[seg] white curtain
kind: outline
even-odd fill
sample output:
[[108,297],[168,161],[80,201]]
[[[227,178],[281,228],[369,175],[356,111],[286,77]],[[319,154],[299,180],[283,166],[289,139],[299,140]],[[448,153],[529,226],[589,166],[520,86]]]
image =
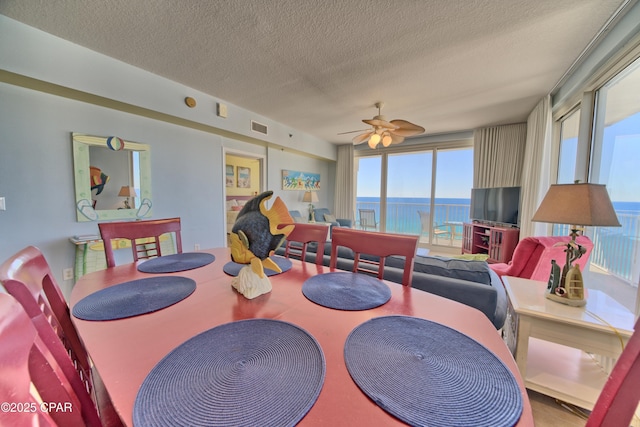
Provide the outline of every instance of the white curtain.
[[520,221],[520,239],[529,236],[544,236],[548,234],[549,224],[532,222],[531,219],[551,184],[551,165],[553,156],[552,147],[552,124],[550,95],[548,95],[541,100],[528,117],[527,126],[526,150],[522,175],[522,183]]
[[336,175],[335,186],[335,200],[334,213],[337,218],[354,220],[355,216],[355,188],[354,165],[354,148],[353,144],[345,144],[338,146],[337,154]]
[[474,133],[474,175],[473,184],[475,188],[505,187],[520,186],[526,139],[527,125],[524,123],[477,129]]

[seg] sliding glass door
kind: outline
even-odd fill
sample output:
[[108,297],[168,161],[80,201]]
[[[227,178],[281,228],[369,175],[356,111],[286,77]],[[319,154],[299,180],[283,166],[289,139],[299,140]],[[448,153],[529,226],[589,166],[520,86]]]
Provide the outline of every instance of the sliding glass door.
[[462,223],[469,220],[470,197],[473,173],[473,153],[470,140],[453,148],[446,148],[432,145],[427,149],[416,149],[406,152],[364,152],[356,157],[357,179],[356,207],[357,211],[356,226],[363,229],[370,229],[370,222],[367,218],[369,210],[374,210],[376,217],[376,230],[394,233],[419,235],[421,245],[461,246]]

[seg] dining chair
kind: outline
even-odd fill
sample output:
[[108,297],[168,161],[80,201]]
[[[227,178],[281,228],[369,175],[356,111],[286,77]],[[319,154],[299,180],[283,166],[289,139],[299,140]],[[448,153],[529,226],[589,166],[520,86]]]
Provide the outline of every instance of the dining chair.
[[376,230],[378,225],[376,218],[375,209],[359,209],[360,224],[361,228],[365,230],[368,229],[372,229]]
[[[24,426],[31,425],[54,426],[78,426],[101,427],[102,423],[90,396],[66,355],[60,341],[56,340],[46,342],[20,303],[10,295],[0,293],[0,312],[3,316],[0,320],[0,400],[5,405],[17,404],[16,411],[4,410],[0,411],[0,425]],[[76,374],[70,377],[66,374],[71,370]],[[38,323],[47,324],[46,319],[40,319]],[[49,325],[51,335],[56,335]],[[64,357],[59,357],[56,353],[63,353]],[[40,312],[39,317],[44,318],[44,314]]]
[[112,244],[112,239],[126,239],[130,240],[133,257],[133,262],[143,259],[161,256],[160,236],[167,233],[174,233],[176,253],[182,253],[181,228],[180,217],[164,219],[136,221],[120,222],[99,223],[98,225],[104,245],[107,267],[115,267],[115,259]]
[[324,248],[329,230],[329,225],[296,223],[292,232],[287,237],[285,249],[285,257],[289,258],[291,256],[300,257],[301,261],[306,261],[306,254],[309,242],[317,242],[316,257],[316,265],[323,265]]
[[623,426],[630,426],[640,400],[640,320],[638,318],[634,328],[634,332],[619,357],[602,390],[586,423],[586,427]]
[[[15,254],[0,265],[0,282],[3,288],[20,303],[44,342],[52,348],[52,352],[60,359],[64,357],[70,360],[72,371],[66,371],[67,377],[72,379],[75,374],[82,383],[82,389],[89,393],[107,425],[117,426],[122,424],[114,409],[98,375],[92,369],[92,363],[71,320],[70,311],[65,299],[45,257],[39,249],[32,245]],[[60,348],[54,343],[59,341]]]
[[[371,270],[359,268],[360,263],[373,265],[377,266],[377,277],[382,280],[384,273],[384,268],[386,257],[394,255],[404,256],[405,260],[402,285],[411,286],[415,256],[418,244],[418,236],[373,232],[339,227],[333,230],[331,240],[332,247],[331,252],[330,269],[336,269],[339,247],[345,247],[351,249],[354,253],[353,271],[371,272]],[[366,259],[361,259],[361,254],[373,255],[379,257],[378,262]]]

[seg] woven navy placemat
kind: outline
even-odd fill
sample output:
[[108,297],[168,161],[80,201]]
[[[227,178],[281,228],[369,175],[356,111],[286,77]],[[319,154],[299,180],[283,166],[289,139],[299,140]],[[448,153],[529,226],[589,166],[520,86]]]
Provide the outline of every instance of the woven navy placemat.
[[377,307],[386,303],[391,298],[391,291],[385,283],[373,277],[362,274],[349,272],[332,272],[309,277],[302,286],[302,293],[310,300],[315,303],[326,307],[343,310],[364,310]]
[[290,323],[268,319],[251,319],[224,324],[204,332],[190,339],[173,350],[156,365],[143,382],[134,404],[133,419],[135,427],[152,426],[293,426],[309,411],[317,399],[323,385],[326,369],[324,355],[317,341],[304,330]]
[[87,296],[78,302],[73,308],[72,312],[75,317],[86,320],[112,320],[135,316],[160,310],[176,303],[190,295],[197,288],[194,280],[178,276],[161,276],[130,281],[103,289]]
[[[231,276],[237,276],[242,268],[249,264],[242,264],[231,261],[223,265],[223,271],[227,274]],[[279,266],[283,273],[291,269],[292,267],[292,262],[288,259],[284,257],[275,255],[269,258]],[[266,268],[264,270],[266,276],[272,276],[280,273],[270,269]]]
[[361,390],[386,411],[410,425],[450,427],[455,426],[492,427],[513,426],[519,419],[524,408],[518,384],[511,372],[493,353],[471,338],[453,329],[431,321],[405,316],[389,316],[371,319],[353,330],[346,341],[344,355],[349,373]]
[[191,252],[189,253],[182,253],[163,256],[151,259],[147,261],[143,262],[138,265],[138,271],[148,273],[170,273],[184,271],[198,268],[210,264],[215,260],[214,254],[195,252]]

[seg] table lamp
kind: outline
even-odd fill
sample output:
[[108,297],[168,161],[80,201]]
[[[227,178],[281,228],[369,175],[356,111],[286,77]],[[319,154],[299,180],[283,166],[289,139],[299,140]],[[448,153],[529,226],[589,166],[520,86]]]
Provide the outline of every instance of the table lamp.
[[125,199],[124,203],[125,209],[130,209],[133,207],[130,205],[129,198],[132,197],[137,197],[137,195],[134,187],[126,186],[122,186],[118,194],[119,197],[125,197]]
[[318,202],[319,200],[317,195],[316,192],[310,191],[306,191],[304,194],[303,198],[303,202],[308,202],[309,204],[308,208],[309,210],[309,216],[308,218],[309,222],[315,222],[314,214],[313,207],[314,209],[313,203]]
[[587,251],[576,242],[576,237],[581,235],[585,226],[621,226],[618,220],[605,186],[601,184],[577,183],[571,184],[557,184],[551,186],[533,217],[531,221],[571,225],[571,240],[566,246],[566,262],[561,272],[558,265],[553,262],[546,298],[572,306],[583,306],[587,303],[584,297],[584,286],[579,266],[571,264]]

